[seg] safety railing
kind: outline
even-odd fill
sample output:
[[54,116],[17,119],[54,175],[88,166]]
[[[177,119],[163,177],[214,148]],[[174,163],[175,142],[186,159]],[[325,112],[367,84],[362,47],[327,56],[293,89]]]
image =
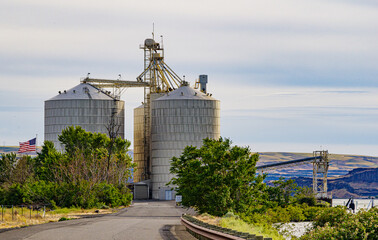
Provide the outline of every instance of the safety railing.
[[198,239],[205,240],[209,239],[214,240],[268,240],[272,240],[272,238],[265,238],[262,236],[257,236],[254,234],[239,232],[234,230],[213,225],[206,223],[195,218],[189,215],[183,215],[181,218],[181,222],[186,228],[188,232]]

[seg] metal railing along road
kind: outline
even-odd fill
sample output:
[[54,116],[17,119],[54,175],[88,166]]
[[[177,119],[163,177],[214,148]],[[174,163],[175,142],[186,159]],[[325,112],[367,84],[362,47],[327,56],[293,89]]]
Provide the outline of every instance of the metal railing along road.
[[187,229],[192,235],[198,239],[224,240],[272,240],[272,238],[265,238],[262,236],[257,236],[253,234],[248,233],[240,232],[234,230],[213,225],[203,222],[191,216],[187,215],[183,215],[181,218],[181,222]]

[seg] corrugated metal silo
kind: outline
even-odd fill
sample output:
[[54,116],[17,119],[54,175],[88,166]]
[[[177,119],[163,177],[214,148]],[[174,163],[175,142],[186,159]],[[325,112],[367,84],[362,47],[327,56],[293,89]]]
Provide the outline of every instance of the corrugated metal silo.
[[[151,115],[151,110],[149,107],[148,103],[164,95],[163,93],[153,93],[148,95],[146,101],[147,101],[147,105],[144,104],[134,109],[134,155],[133,160],[136,165],[136,171],[134,174],[134,182],[138,182],[150,179],[151,170],[150,151],[151,138],[150,135],[151,121],[150,123]],[[145,114],[146,111],[149,114]],[[146,120],[147,124],[144,124]]]
[[60,135],[63,129],[71,125],[80,126],[87,131],[103,133],[108,134],[107,126],[108,127],[113,116],[117,131],[113,131],[123,138],[124,138],[124,101],[118,100],[89,84],[81,83],[75,87],[66,91],[60,92],[57,96],[45,101],[45,140],[52,141],[58,150],[62,150],[63,148],[58,140],[58,135]]
[[168,200],[173,199],[174,195],[166,185],[170,181],[173,176],[169,170],[172,156],[180,156],[184,148],[189,145],[200,147],[204,138],[209,138],[218,139],[220,136],[220,102],[208,95],[184,85],[168,94],[151,102],[151,150],[152,172],[152,198],[157,199]]
[[145,170],[146,165],[145,161],[144,152],[144,118],[144,105],[142,105],[134,109],[134,143],[133,162],[137,165],[134,174],[134,182],[139,182],[143,180],[144,180]]

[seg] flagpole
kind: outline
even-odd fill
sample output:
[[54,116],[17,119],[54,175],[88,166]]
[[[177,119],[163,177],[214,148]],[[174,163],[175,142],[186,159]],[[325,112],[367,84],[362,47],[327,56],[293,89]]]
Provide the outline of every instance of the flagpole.
[[38,140],[37,142],[38,138],[38,134],[36,134],[36,141],[35,152],[37,155],[37,150]]

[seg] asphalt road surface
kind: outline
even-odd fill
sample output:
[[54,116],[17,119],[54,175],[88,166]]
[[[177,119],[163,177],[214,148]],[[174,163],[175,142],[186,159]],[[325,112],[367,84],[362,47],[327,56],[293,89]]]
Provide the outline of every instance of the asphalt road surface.
[[146,202],[134,202],[131,207],[124,209],[117,213],[100,217],[88,218],[51,223],[11,230],[0,233],[0,240],[14,240],[18,239],[33,240],[84,240],[88,239],[93,240],[119,240],[123,239],[132,240],[150,240],[159,239],[169,240],[194,239],[185,229],[180,223],[180,216],[186,210],[174,206],[174,202],[168,201],[148,201]]

